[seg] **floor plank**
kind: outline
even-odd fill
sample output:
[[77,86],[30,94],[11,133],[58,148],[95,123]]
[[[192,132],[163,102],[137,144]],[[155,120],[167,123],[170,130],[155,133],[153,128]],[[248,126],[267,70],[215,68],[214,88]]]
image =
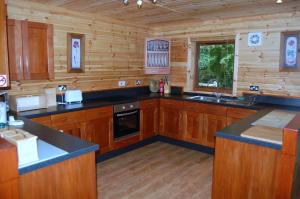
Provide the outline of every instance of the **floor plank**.
[[97,164],[98,198],[105,199],[181,199],[185,198],[194,199],[206,199],[211,197],[212,172],[213,156],[181,147],[176,146],[161,142],[157,142],[146,146],[122,155]]

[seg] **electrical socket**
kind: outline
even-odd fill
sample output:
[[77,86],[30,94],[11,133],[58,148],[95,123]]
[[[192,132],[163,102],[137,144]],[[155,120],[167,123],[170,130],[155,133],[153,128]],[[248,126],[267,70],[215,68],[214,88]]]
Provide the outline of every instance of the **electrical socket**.
[[141,84],[141,80],[136,80],[136,83],[135,81],[136,86],[140,86]]
[[60,91],[66,91],[67,89],[67,85],[58,85],[57,89]]
[[250,85],[249,90],[252,91],[259,91],[259,86],[255,85]]
[[126,81],[122,80],[121,79],[118,83],[119,87],[125,87],[126,85]]

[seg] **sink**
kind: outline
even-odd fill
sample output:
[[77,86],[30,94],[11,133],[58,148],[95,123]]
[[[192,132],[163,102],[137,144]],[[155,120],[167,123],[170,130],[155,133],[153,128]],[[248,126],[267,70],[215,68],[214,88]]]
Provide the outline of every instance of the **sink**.
[[199,101],[210,102],[226,104],[233,105],[237,105],[250,106],[254,104],[248,101],[243,101],[233,98],[218,98],[214,96],[206,96],[199,95],[195,96],[187,97],[187,99]]

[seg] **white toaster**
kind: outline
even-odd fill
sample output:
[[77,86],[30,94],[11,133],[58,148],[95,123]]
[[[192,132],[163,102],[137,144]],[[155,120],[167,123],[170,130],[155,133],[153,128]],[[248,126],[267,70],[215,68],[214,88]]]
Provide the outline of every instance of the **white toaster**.
[[65,102],[68,103],[72,103],[74,102],[81,103],[83,99],[82,95],[82,91],[78,89],[74,90],[67,90],[65,93]]

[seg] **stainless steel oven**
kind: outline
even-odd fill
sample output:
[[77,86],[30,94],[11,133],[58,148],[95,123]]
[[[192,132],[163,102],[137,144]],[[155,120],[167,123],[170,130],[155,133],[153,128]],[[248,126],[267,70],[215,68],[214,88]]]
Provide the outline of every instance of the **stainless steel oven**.
[[138,102],[135,102],[131,103],[121,104],[114,106],[114,138],[115,140],[124,138],[128,137],[132,135],[139,134],[140,128],[140,113],[139,104]]

